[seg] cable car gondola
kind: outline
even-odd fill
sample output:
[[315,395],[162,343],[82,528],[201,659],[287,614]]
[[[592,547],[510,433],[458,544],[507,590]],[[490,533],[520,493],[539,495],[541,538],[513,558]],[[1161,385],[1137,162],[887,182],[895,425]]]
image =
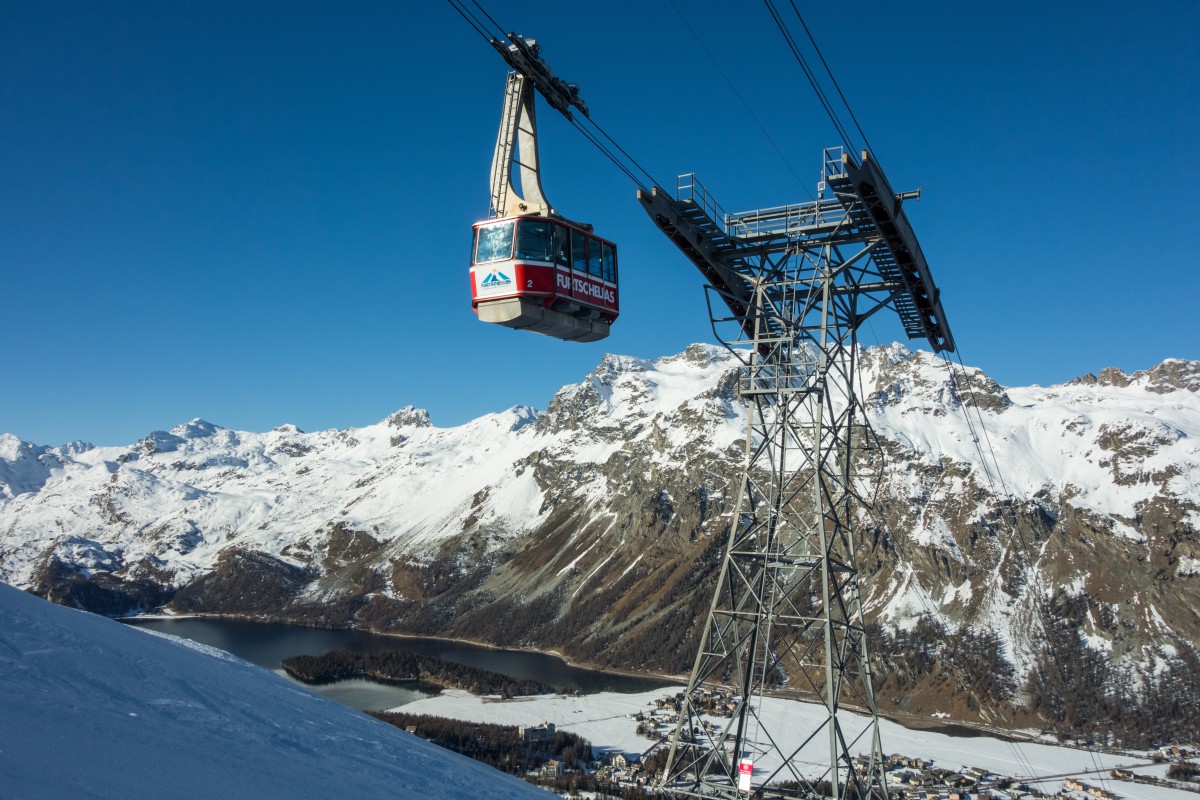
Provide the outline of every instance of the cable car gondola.
[[476,223],[472,253],[472,304],[482,321],[528,330],[567,340],[590,342],[605,338],[618,313],[616,245],[564,220],[524,214]]
[[[593,234],[591,226],[566,219],[551,208],[542,191],[538,164],[534,88],[541,90],[553,106],[570,118],[569,106],[574,105],[587,115],[576,88],[554,77],[541,59],[536,42],[513,35],[513,44],[500,50],[513,69],[508,78],[500,127],[491,172],[492,193],[490,219],[474,224],[471,263],[472,305],[480,320],[572,341],[591,342],[605,338],[619,313],[616,245]],[[514,166],[520,177],[521,192],[513,184]]]

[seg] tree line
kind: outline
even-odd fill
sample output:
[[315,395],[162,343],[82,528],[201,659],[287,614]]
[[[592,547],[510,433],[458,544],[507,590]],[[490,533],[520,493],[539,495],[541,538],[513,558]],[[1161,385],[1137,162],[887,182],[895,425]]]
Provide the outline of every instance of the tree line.
[[375,653],[334,650],[319,656],[303,655],[289,657],[282,662],[283,669],[295,679],[308,684],[323,684],[351,678],[363,677],[385,683],[401,683],[418,682],[429,688],[459,688],[478,695],[499,695],[505,698],[516,696],[555,693],[556,687],[530,679],[519,679],[431,656],[399,650]]
[[442,747],[472,758],[507,773],[521,776],[553,759],[562,762],[566,768],[576,769],[581,762],[590,762],[593,757],[591,742],[579,735],[565,731],[556,731],[553,739],[533,742],[524,742],[517,726],[463,721],[434,716],[390,711],[386,712],[368,712],[374,717],[402,729],[410,729],[416,735]]
[[1112,663],[1107,654],[1090,648],[1074,620],[1045,616],[1047,641],[1025,686],[1031,703],[1060,737],[1089,739],[1097,743],[1143,748],[1165,743],[1200,741],[1200,660],[1195,651],[1181,645],[1173,656],[1161,656],[1156,669],[1135,670]]
[[894,631],[873,624],[868,634],[872,645],[875,688],[882,696],[899,697],[932,680],[942,682],[944,691],[963,698],[969,707],[1011,714],[1017,711],[1032,711],[1061,739],[1079,739],[1134,748],[1145,748],[1164,743],[1200,741],[1200,658],[1193,649],[1181,645],[1175,654],[1161,656],[1155,670],[1139,670],[1114,662],[1107,653],[1091,648],[1080,630],[1081,620],[1050,603],[1040,611],[1046,634],[1033,668],[1024,682],[1019,681],[1015,668],[1005,657],[1003,643],[995,633],[961,628],[952,632],[931,616],[922,616],[911,629]]

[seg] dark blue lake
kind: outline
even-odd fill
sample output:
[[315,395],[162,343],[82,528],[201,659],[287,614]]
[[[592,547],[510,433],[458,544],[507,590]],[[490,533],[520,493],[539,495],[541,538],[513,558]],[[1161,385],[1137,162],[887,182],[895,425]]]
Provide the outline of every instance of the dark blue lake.
[[[430,638],[385,636],[353,630],[319,629],[217,618],[151,619],[133,619],[123,620],[138,626],[188,639],[224,650],[250,662],[285,675],[280,666],[283,659],[296,655],[321,655],[331,650],[342,649],[360,652],[382,652],[400,650],[437,657],[445,660],[502,674],[512,678],[536,680],[569,692],[593,693],[601,691],[640,692],[669,685],[656,679],[620,675],[575,667],[552,655],[536,652],[493,649],[460,642]],[[406,704],[427,695],[413,687],[389,685],[359,679],[308,688],[347,705],[364,710],[380,710]]]

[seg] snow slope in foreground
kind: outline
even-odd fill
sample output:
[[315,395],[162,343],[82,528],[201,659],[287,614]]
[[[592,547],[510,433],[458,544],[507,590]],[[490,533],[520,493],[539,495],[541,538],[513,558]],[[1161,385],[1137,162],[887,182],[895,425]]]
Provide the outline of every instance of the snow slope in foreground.
[[0,582],[0,795],[7,799],[36,798],[272,798],[543,798],[552,796],[531,785],[433,745],[337,703],[291,685],[270,672],[215,649],[123,625],[102,617],[54,605]]

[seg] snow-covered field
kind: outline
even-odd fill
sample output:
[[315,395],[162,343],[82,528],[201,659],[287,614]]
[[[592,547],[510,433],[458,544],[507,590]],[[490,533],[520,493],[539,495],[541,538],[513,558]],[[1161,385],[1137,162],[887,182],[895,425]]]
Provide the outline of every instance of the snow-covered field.
[[[914,731],[885,720],[880,727],[885,752],[933,759],[938,767],[954,770],[973,766],[1026,781],[1050,794],[1060,790],[1067,775],[1105,787],[1127,800],[1195,800],[1195,794],[1179,789],[1113,780],[1108,773],[1115,767],[1134,767],[1137,772],[1165,776],[1165,768],[1144,758],[1125,757],[1046,744],[1012,743],[992,737],[958,737],[931,731]],[[395,709],[407,713],[422,713],[465,720],[517,725],[547,721],[589,739],[597,750],[621,752],[627,756],[641,754],[652,742],[636,734],[637,723],[628,717],[640,711],[648,712],[654,700],[680,690],[666,689],[634,694],[604,693],[580,697],[543,696],[499,703],[453,690]],[[795,740],[779,743],[787,751],[798,746],[802,738],[815,729],[825,710],[813,704],[767,698],[762,711],[770,730],[782,730],[785,719],[795,732]],[[857,734],[863,723],[847,714],[842,720],[848,736]],[[756,765],[756,773],[772,769],[778,764],[767,760]],[[814,764],[812,775],[819,775],[825,767]]]
[[3,800],[184,798],[232,800],[274,798],[423,798],[457,800],[464,798],[547,798],[549,793],[293,685],[269,671],[212,648],[122,625],[109,619],[54,605],[0,582],[0,796]]

